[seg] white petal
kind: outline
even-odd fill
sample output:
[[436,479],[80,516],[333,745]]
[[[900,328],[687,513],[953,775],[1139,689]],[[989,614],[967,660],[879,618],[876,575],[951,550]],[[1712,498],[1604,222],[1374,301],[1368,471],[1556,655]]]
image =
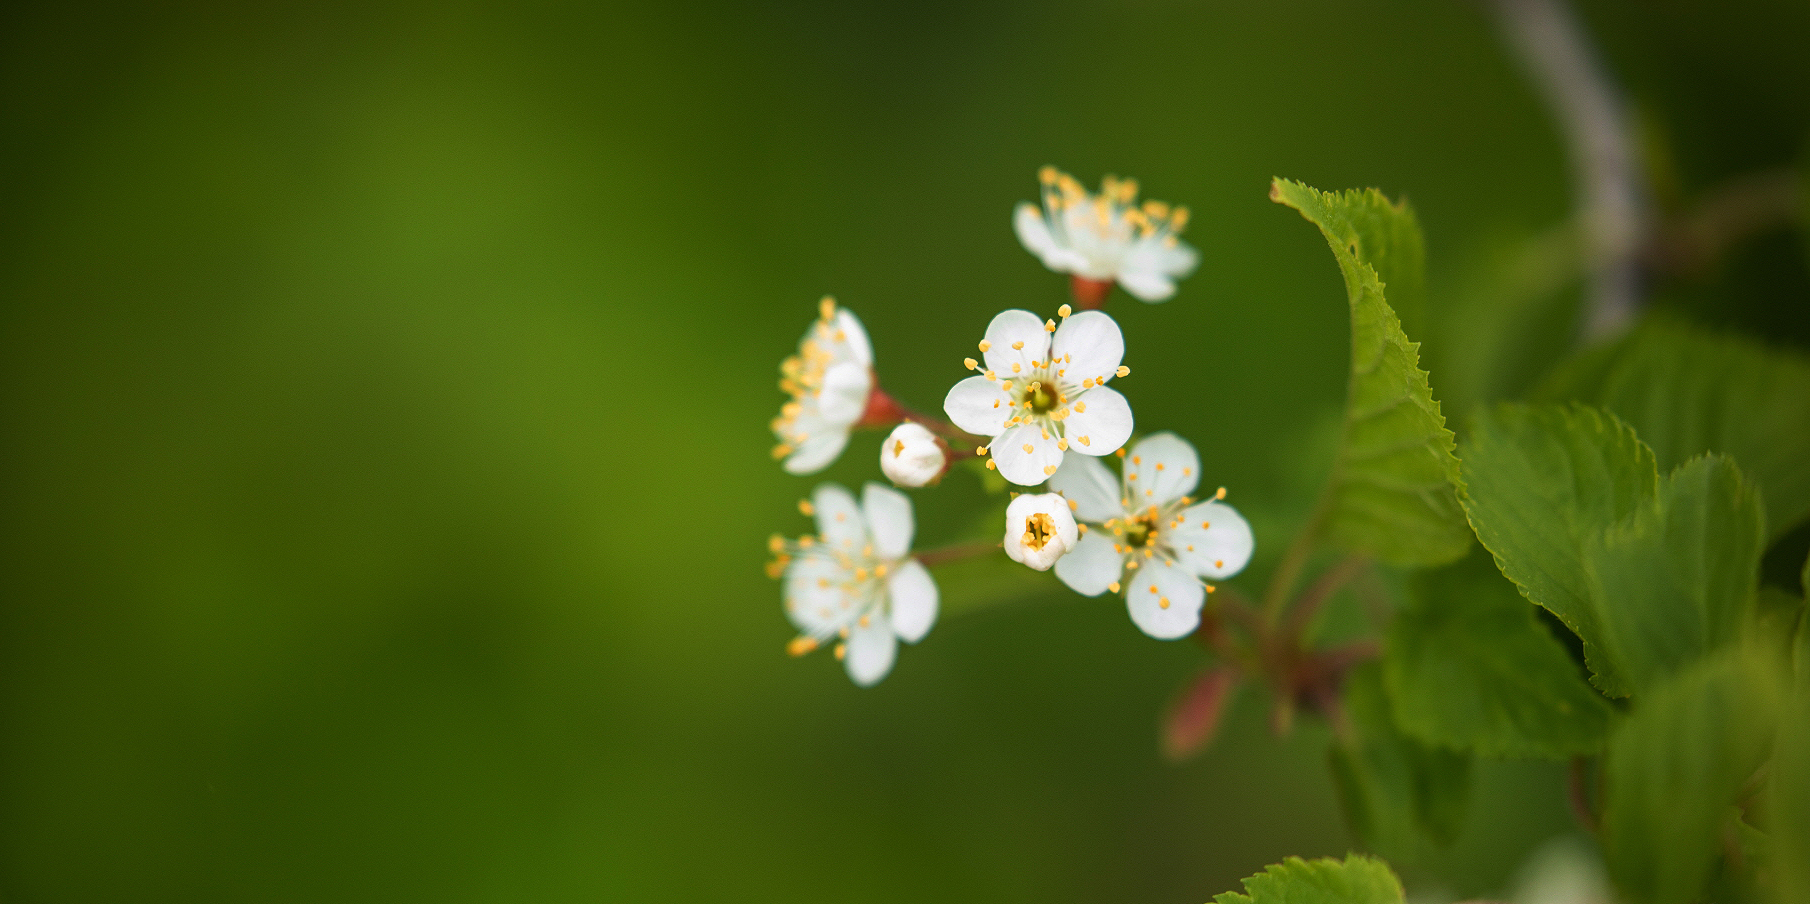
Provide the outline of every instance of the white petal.
[[1144,270],[1123,270],[1116,275],[1119,285],[1132,295],[1145,302],[1156,303],[1168,300],[1176,293],[1176,287],[1173,281],[1160,273]]
[[862,506],[869,535],[876,554],[881,559],[890,560],[902,557],[909,551],[915,530],[912,503],[905,494],[874,482],[868,482],[863,489]]
[[1127,475],[1136,475],[1127,485],[1132,497],[1133,508],[1141,508],[1149,504],[1165,505],[1192,493],[1199,483],[1199,458],[1192,445],[1172,432],[1161,432],[1142,439],[1131,449],[1125,462]]
[[873,380],[871,371],[867,365],[850,360],[830,367],[825,371],[822,385],[816,396],[817,408],[820,416],[831,425],[848,426],[859,420],[866,407]]
[[1114,544],[1100,530],[1093,530],[1081,536],[1075,548],[1056,562],[1055,569],[1056,576],[1075,591],[1087,596],[1096,596],[1107,591],[1112,583],[1119,581],[1123,570],[1123,556],[1114,548]]
[[1124,341],[1119,327],[1111,317],[1099,311],[1081,311],[1065,319],[1053,336],[1052,354],[1063,361],[1062,366],[1070,376],[1064,379],[1067,383],[1077,385],[1086,377],[1093,377],[1098,382],[1114,377],[1124,355]]
[[1171,245],[1162,238],[1153,237],[1136,243],[1129,249],[1121,264],[1121,273],[1129,272],[1154,274],[1173,279],[1185,277],[1193,272],[1199,261],[1198,252],[1188,244],[1178,241]]
[[825,483],[816,488],[811,499],[817,528],[824,543],[833,550],[852,553],[859,551],[868,542],[861,511],[852,493],[838,485]]
[[797,444],[795,450],[783,463],[784,470],[793,475],[804,475],[817,472],[834,462],[846,445],[849,437],[847,429],[833,427],[820,421],[809,423],[801,416],[798,422],[798,429],[808,437]]
[[1128,403],[1122,395],[1110,387],[1096,387],[1083,392],[1070,407],[1071,413],[1063,423],[1064,432],[1070,443],[1070,449],[1089,455],[1102,456],[1116,451],[1129,439],[1134,425],[1133,416]]
[[847,641],[844,663],[850,678],[861,687],[872,687],[888,674],[896,657],[897,639],[889,620],[870,616],[868,625],[864,627],[858,625],[853,628]]
[[991,381],[982,376],[973,376],[960,381],[950,390],[945,399],[944,410],[949,419],[963,430],[981,436],[995,436],[1004,430],[1003,425],[1016,410],[1006,407],[1010,399],[1000,388],[1000,381]]
[[[1044,321],[1031,312],[1022,310],[1007,310],[995,316],[989,324],[984,337],[989,348],[983,353],[987,368],[993,370],[1000,379],[1005,380],[1028,374],[1032,363],[1046,360],[1050,346],[1050,333],[1046,330]],[[1014,364],[1021,366],[1019,372],[1011,369]],[[1022,347],[1014,348],[1015,343]]]
[[833,329],[839,331],[836,352],[847,356],[855,362],[868,368],[874,363],[870,340],[863,326],[855,315],[847,309],[839,307],[833,322]]
[[1006,514],[1006,530],[1002,544],[1009,558],[1040,571],[1047,570],[1077,544],[1078,528],[1064,498],[1054,493],[1020,495],[1009,504]]
[[786,569],[783,593],[788,617],[799,630],[821,640],[835,634],[851,613],[846,587],[852,575],[825,553],[806,553],[790,563]]
[[937,618],[939,602],[938,589],[928,570],[914,559],[902,563],[886,580],[891,602],[891,626],[899,638],[909,643],[916,643],[926,635]]
[[1176,639],[1192,633],[1200,624],[1199,613],[1204,601],[1205,591],[1198,579],[1186,569],[1177,565],[1167,565],[1155,560],[1147,560],[1143,566],[1127,576],[1126,598],[1129,614],[1136,625],[1147,634],[1158,639]]
[[1033,204],[1021,204],[1015,212],[1013,223],[1015,232],[1023,245],[1049,267],[1055,270],[1061,258],[1060,249],[1041,211]]
[[1248,563],[1254,550],[1254,539],[1249,523],[1231,506],[1213,500],[1186,508],[1181,514],[1185,520],[1183,526],[1168,532],[1166,539],[1181,562],[1203,578],[1223,579],[1239,573]]
[[1007,480],[1015,484],[1033,486],[1045,482],[1063,462],[1065,456],[1053,434],[1046,438],[1041,428],[1028,424],[1022,424],[1006,431],[995,438],[988,446],[999,473]]
[[1066,455],[1056,474],[1049,479],[1049,489],[1059,492],[1075,504],[1075,513],[1078,520],[1099,523],[1122,515],[1120,480],[1103,464],[1094,458],[1086,455]]

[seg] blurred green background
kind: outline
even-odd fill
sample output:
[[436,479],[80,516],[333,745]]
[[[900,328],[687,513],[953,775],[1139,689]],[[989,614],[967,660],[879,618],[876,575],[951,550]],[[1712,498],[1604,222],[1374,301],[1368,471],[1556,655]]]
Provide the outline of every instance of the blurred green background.
[[[1148,196],[1192,206],[1202,269],[1163,307],[1116,297],[1139,427],[1184,432],[1275,553],[1330,455],[1308,441],[1343,400],[1346,307],[1334,262],[1311,226],[1265,199],[1271,175],[1409,196],[1428,230],[1435,329],[1464,330],[1441,301],[1491,249],[1559,222],[1571,208],[1563,146],[1480,6],[1459,2],[1133,3],[304,4],[8,8],[0,22],[0,348],[4,546],[0,550],[0,901],[1202,901],[1284,854],[1341,854],[1351,845],[1325,770],[1323,725],[1272,737],[1261,695],[1245,693],[1214,749],[1180,766],[1158,756],[1157,713],[1205,654],[1140,636],[1113,599],[1084,600],[1047,581],[1030,597],[946,617],[876,690],[856,690],[827,655],[790,660],[777,586],[761,575],[766,535],[806,529],[793,505],[816,481],[785,476],[768,456],[778,364],[829,292],[866,321],[888,389],[933,410],[996,310],[1060,305],[1066,285],[1016,245],[1008,218],[1050,162],[1093,184],[1107,171],[1139,177]],[[1737,172],[1789,162],[1810,122],[1802,4],[1654,2],[1586,6],[1584,12],[1650,125],[1682,196]],[[1466,837],[1404,873],[1428,896],[1498,890],[1531,848],[1571,828],[1558,767],[1503,762],[1484,768]],[[1781,234],[1667,301],[1719,323],[1803,342],[1810,332],[1802,252]],[[960,474],[916,497],[924,546],[965,535],[981,492]],[[825,476],[852,484],[878,477],[869,433]],[[1234,585],[1260,588],[1264,559]]]

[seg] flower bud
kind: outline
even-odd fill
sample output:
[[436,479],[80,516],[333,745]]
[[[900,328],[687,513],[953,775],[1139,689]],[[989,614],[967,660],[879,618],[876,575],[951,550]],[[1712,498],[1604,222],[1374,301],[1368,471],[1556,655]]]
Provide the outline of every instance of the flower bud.
[[1010,558],[1036,570],[1045,571],[1052,567],[1059,558],[1075,546],[1079,538],[1078,529],[1066,499],[1058,493],[1020,495],[1007,508],[1006,527],[1003,547]]
[[942,441],[930,431],[918,423],[908,421],[899,424],[885,440],[881,448],[880,462],[882,473],[896,485],[908,487],[921,487],[938,480],[946,468],[948,459]]

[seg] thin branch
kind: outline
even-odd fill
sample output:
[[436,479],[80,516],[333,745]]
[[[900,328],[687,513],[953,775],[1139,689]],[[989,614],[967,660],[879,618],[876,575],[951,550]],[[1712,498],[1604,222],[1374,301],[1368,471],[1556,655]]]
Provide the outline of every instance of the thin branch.
[[925,567],[929,568],[955,561],[987,555],[1001,550],[1000,543],[993,541],[976,541],[976,542],[946,546],[920,552],[915,555],[916,560]]
[[1359,556],[1352,556],[1340,562],[1325,572],[1297,599],[1284,632],[1284,637],[1299,642],[1313,618],[1334,593],[1368,567],[1368,560]]
[[1639,154],[1631,120],[1618,90],[1570,6],[1563,0],[1490,0],[1508,44],[1551,109],[1567,147],[1591,266],[1591,287],[1584,330],[1586,339],[1602,339],[1628,326],[1641,303],[1641,270],[1637,255],[1647,241],[1651,221]]
[[1569,765],[1567,783],[1567,798],[1574,815],[1582,826],[1593,833],[1599,830],[1599,821],[1590,800],[1585,773],[1586,761],[1584,757],[1578,756],[1572,758]]
[[1692,275],[1704,271],[1731,246],[1748,237],[1792,224],[1802,215],[1801,181],[1795,171],[1783,167],[1740,175],[1707,192],[1691,211],[1664,224],[1646,250],[1646,263],[1654,271],[1671,275]]

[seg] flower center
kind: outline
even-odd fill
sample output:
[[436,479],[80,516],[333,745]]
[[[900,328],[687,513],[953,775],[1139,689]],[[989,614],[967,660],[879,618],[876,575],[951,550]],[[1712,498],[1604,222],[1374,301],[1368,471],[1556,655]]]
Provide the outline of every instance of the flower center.
[[1041,550],[1054,537],[1056,530],[1053,518],[1048,513],[1038,512],[1026,517],[1023,541],[1026,546],[1033,550]]
[[1150,516],[1142,516],[1127,520],[1124,530],[1124,537],[1127,544],[1132,547],[1142,547],[1154,541],[1157,534],[1154,518]]
[[1033,382],[1025,394],[1023,403],[1033,415],[1043,415],[1054,409],[1058,403],[1058,395],[1053,389],[1040,382]]

